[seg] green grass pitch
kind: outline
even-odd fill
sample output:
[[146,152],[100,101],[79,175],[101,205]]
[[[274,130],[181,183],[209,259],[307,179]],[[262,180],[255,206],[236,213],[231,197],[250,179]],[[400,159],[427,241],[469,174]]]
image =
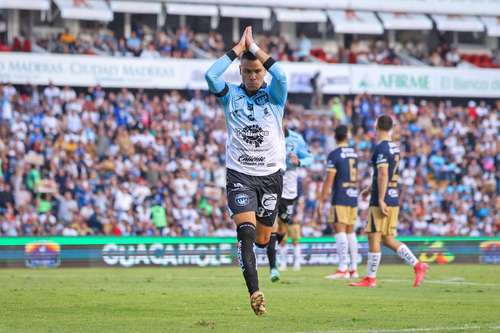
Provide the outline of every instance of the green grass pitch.
[[379,287],[374,289],[348,287],[348,281],[329,281],[322,277],[332,271],[332,267],[305,267],[299,272],[288,271],[282,273],[282,281],[271,284],[267,267],[259,267],[261,287],[267,298],[268,315],[258,318],[251,311],[241,272],[237,267],[215,268],[144,268],[6,269],[0,271],[0,332],[72,332],[135,332],[340,332],[365,333],[428,332],[500,332],[500,266],[451,264],[443,266],[432,266],[425,283],[419,288],[412,288],[413,273],[408,265],[382,265],[379,271]]

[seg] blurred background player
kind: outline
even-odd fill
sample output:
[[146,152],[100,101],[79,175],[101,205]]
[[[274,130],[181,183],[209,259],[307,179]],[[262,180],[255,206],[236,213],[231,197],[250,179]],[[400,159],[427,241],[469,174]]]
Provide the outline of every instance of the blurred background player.
[[271,272],[271,281],[275,282],[280,279],[280,274],[276,264],[276,245],[279,244],[281,248],[280,269],[286,269],[288,248],[286,243],[288,233],[292,239],[294,258],[294,269],[299,271],[300,267],[301,251],[299,242],[300,238],[300,223],[294,223],[293,217],[298,197],[298,185],[299,167],[309,167],[313,163],[313,158],[305,141],[301,134],[289,128],[288,123],[285,118],[284,125],[287,158],[286,159],[287,169],[284,175],[282,196],[278,206],[278,222],[274,227],[270,242],[267,251]]
[[[372,157],[373,175],[368,219],[366,230],[368,234],[369,248],[367,263],[367,276],[360,281],[349,285],[359,287],[377,287],[376,274],[381,258],[381,242],[394,251],[407,263],[413,266],[415,274],[414,287],[418,287],[423,280],[428,268],[427,264],[419,262],[410,249],[404,244],[396,240],[399,209],[399,174],[400,150],[399,145],[391,140],[393,121],[389,115],[381,115],[376,122],[376,136],[377,142]],[[362,192],[362,196],[366,197],[371,189],[367,188]]]
[[[262,315],[266,312],[264,295],[259,289],[254,244],[263,249],[268,245],[277,213],[277,205],[281,196],[283,184],[283,171],[286,167],[285,142],[282,123],[287,93],[287,85],[286,76],[276,61],[259,48],[254,42],[251,27],[247,27],[237,45],[214,63],[205,74],[210,91],[216,95],[224,108],[228,135],[226,146],[226,165],[227,169],[226,186],[229,211],[237,226],[238,258],[250,296],[250,304],[256,315]],[[239,85],[229,85],[221,77],[235,59],[241,55],[240,71],[243,83]],[[268,70],[272,77],[270,87],[263,81]]]
[[[357,217],[357,199],[358,195],[357,174],[357,170],[358,156],[353,147],[349,147],[348,142],[348,128],[344,125],[339,125],[335,131],[335,137],[337,148],[328,154],[327,163],[327,175],[322,190],[318,205],[318,216],[321,216],[323,209],[323,204],[332,190],[331,205],[328,221],[334,225],[337,250],[339,263],[338,270],[332,274],[325,277],[328,279],[346,279],[358,277],[357,268],[357,264],[358,244],[354,227]],[[348,253],[350,253],[350,267],[348,267]]]

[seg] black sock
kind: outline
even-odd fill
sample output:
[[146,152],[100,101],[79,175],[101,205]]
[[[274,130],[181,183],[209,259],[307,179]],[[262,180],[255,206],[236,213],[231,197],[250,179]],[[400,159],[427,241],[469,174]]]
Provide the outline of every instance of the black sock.
[[276,237],[278,245],[279,243],[280,245],[283,240],[285,236],[285,234],[280,233],[276,233]]
[[250,295],[259,290],[258,283],[258,276],[256,266],[256,257],[254,251],[254,245],[256,238],[256,233],[255,226],[250,223],[242,223],[237,228],[238,250],[238,258],[248,290]]
[[277,239],[277,235],[276,233],[272,233],[270,237],[270,241],[267,247],[267,253],[270,269],[276,268],[276,249]]

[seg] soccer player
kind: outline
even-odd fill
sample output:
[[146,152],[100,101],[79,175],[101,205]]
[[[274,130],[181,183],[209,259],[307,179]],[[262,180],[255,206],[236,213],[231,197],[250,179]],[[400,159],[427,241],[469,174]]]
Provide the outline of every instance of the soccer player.
[[[373,174],[368,222],[366,228],[368,234],[369,246],[367,265],[367,275],[361,281],[349,284],[353,286],[362,287],[377,287],[376,274],[381,258],[381,242],[394,251],[405,261],[413,267],[415,274],[414,287],[418,287],[422,282],[429,267],[424,263],[419,262],[410,249],[404,244],[396,240],[399,206],[399,173],[400,152],[399,145],[391,141],[391,134],[393,126],[393,121],[391,117],[386,115],[381,115],[376,122],[376,138],[378,142],[375,147],[372,157]],[[370,189],[366,188],[361,194],[365,198],[368,194]]]
[[[328,154],[327,163],[327,175],[322,190],[318,205],[318,216],[321,216],[323,209],[323,204],[331,191],[333,191],[331,198],[331,206],[328,221],[333,224],[335,231],[336,244],[339,261],[338,270],[333,274],[326,276],[327,279],[346,279],[358,277],[357,268],[358,245],[354,226],[357,219],[357,199],[358,195],[357,174],[357,167],[358,157],[353,147],[349,147],[348,142],[348,128],[344,125],[339,125],[335,131],[335,136],[337,148]],[[350,267],[348,267],[348,254],[350,251]]]
[[267,252],[271,273],[271,282],[279,281],[280,275],[276,265],[276,245],[280,243],[282,257],[280,267],[286,267],[287,253],[287,247],[286,242],[288,227],[290,227],[290,235],[292,239],[294,248],[294,269],[300,269],[301,250],[298,242],[300,238],[300,224],[293,224],[293,215],[298,197],[298,173],[300,167],[307,167],[312,164],[313,158],[305,141],[300,134],[288,128],[288,123],[285,119],[284,124],[284,128],[286,147],[286,161],[287,167],[283,181],[283,190],[281,199],[278,205],[278,223],[274,226]]
[[[283,184],[283,171],[286,167],[285,141],[282,123],[287,92],[287,82],[285,73],[276,61],[257,46],[253,39],[251,27],[247,27],[238,44],[213,64],[205,75],[210,91],[216,95],[224,108],[228,136],[226,146],[226,162],[227,172],[226,187],[229,211],[236,224],[238,244],[238,258],[250,296],[250,304],[256,315],[262,315],[266,313],[264,294],[259,290],[259,286],[254,245],[264,249],[269,243],[273,225],[277,214],[277,205],[281,196]],[[242,79],[242,85],[227,84],[221,77],[234,60],[240,56],[240,72]],[[267,71],[271,74],[272,80],[269,86],[263,81]]]

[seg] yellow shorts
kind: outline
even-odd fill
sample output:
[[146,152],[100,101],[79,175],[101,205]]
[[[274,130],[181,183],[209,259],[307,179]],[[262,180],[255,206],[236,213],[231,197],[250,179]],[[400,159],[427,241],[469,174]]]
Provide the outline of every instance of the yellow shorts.
[[397,234],[398,217],[399,211],[399,207],[388,207],[389,212],[389,216],[384,216],[381,211],[379,207],[371,206],[370,205],[369,210],[368,222],[365,231],[368,233],[379,232],[383,235],[388,236],[396,236]]
[[357,207],[348,206],[342,205],[335,205],[330,208],[328,223],[339,223],[347,225],[353,225],[356,223],[357,215]]

